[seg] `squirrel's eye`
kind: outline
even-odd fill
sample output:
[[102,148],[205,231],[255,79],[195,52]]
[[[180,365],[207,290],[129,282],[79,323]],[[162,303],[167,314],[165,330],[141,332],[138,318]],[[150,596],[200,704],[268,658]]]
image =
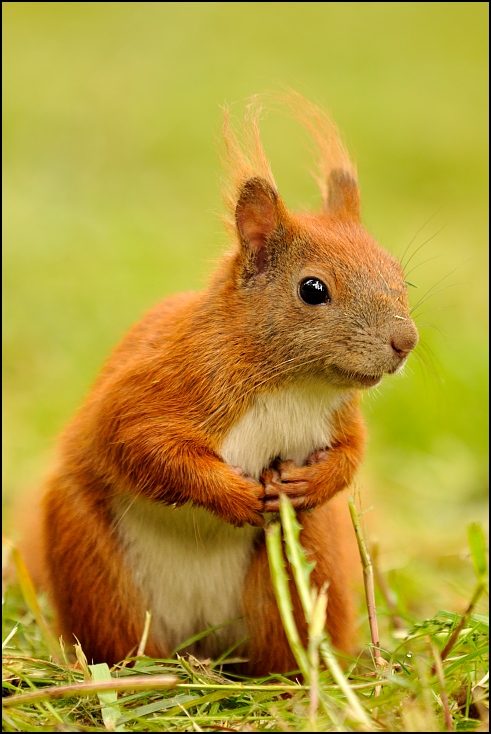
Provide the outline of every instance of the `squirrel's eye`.
[[330,300],[329,292],[324,282],[319,279],[311,277],[309,277],[302,280],[299,285],[299,293],[301,298],[306,304],[313,305],[318,305],[326,303]]

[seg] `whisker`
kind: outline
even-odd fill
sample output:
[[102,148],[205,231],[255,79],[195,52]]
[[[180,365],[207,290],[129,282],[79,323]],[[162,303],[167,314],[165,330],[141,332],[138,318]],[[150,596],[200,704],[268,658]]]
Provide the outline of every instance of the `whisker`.
[[412,268],[407,272],[405,272],[405,276],[406,278],[413,272],[418,268],[422,266],[435,259],[442,257],[442,255],[435,255],[419,263]]
[[436,355],[434,351],[426,341],[422,341],[420,344],[421,349],[423,349],[431,358],[433,360],[439,364],[443,371],[443,366],[440,360]]
[[447,373],[440,359],[436,355],[432,348],[424,341],[419,344],[421,354],[420,355],[425,361],[429,369],[431,368],[435,377],[438,379],[439,383],[443,382],[442,376],[447,374]]
[[415,310],[425,297],[428,294],[437,286],[458,270],[461,266],[458,266],[444,276],[434,284],[425,292],[421,298],[412,309],[412,311]]
[[431,328],[435,329],[447,342],[447,332],[446,332],[440,327],[434,324],[427,322],[425,323],[418,323],[418,327],[421,328]]
[[441,390],[441,380],[438,371],[427,354],[416,351],[415,350],[414,355],[420,367],[424,367],[423,376],[427,374],[431,375],[434,381],[438,386]]
[[[253,392],[266,383],[278,376],[287,373],[291,366],[290,364],[288,368],[281,370],[275,368],[271,374],[252,388],[238,395],[233,405],[236,405],[239,400],[243,400],[248,395]],[[286,362],[301,362],[306,365],[316,362],[320,356],[316,356],[308,360],[304,360],[303,354],[298,356],[282,363],[282,364],[286,364]],[[227,406],[222,406],[204,421],[201,425],[204,425],[220,411],[224,409]]]
[[432,293],[428,293],[427,297],[424,297],[411,309],[410,314],[412,315],[417,308],[428,300],[446,289],[460,285],[462,285],[463,281],[455,283],[449,284],[437,290]]
[[[265,379],[260,382],[250,389],[237,396],[234,402],[230,405],[230,401],[225,405],[220,406],[216,411],[205,419],[200,425],[200,427],[205,426],[208,422],[214,418],[223,410],[227,408],[231,405],[235,405],[240,401],[247,397],[252,392],[253,392],[266,383],[278,376],[287,373],[291,365],[287,369],[281,370],[277,370],[271,374]],[[318,361],[319,355],[303,362],[303,364],[307,365]],[[303,355],[298,355],[298,357],[288,361],[303,361]]]
[[429,217],[417,231],[407,246],[401,258],[400,257],[401,266],[404,267],[402,263],[403,263],[405,257],[411,245],[414,241],[418,235],[435,216],[441,211],[442,207],[440,207],[436,212]]
[[130,501],[125,509],[118,518],[116,523],[112,527],[110,531],[110,535],[113,535],[122,521],[125,515],[126,515],[133,505],[140,497],[142,493],[140,491],[132,497]]
[[[421,312],[417,315],[417,319],[424,315],[437,311],[444,310],[450,308],[457,308],[457,304],[449,304],[447,305],[441,306],[430,309]],[[415,318],[414,314],[412,318]]]
[[[276,370],[284,365],[295,362],[295,361],[304,358],[301,356],[297,356],[283,361],[268,370],[264,371],[266,375],[272,373],[274,374]],[[226,384],[215,393],[215,398],[219,398],[228,395],[232,389],[229,384]],[[233,387],[233,389],[238,389],[245,383],[254,378],[250,375],[248,375],[237,382]],[[209,398],[206,397],[192,406],[195,409],[199,409],[208,402]]]
[[417,253],[420,250],[442,231],[447,225],[445,223],[439,230],[420,245],[411,255],[403,267],[404,270],[410,262]]

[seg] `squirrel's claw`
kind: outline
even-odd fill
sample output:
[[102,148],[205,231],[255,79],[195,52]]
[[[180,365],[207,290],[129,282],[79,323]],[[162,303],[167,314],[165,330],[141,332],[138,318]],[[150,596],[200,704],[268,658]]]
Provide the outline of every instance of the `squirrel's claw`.
[[315,491],[313,484],[312,468],[327,458],[327,451],[321,450],[310,455],[305,466],[299,467],[293,460],[277,461],[274,465],[263,472],[261,480],[265,487],[264,496],[265,511],[272,512],[279,512],[280,500],[280,493],[288,496],[292,505],[296,509],[308,509],[316,504],[313,500],[313,490]]
[[[268,470],[263,474],[263,478],[265,489],[265,493],[264,501],[265,511],[271,512],[275,512],[279,511],[280,501],[280,494],[288,495],[293,507],[302,507],[305,502],[305,496],[309,488],[309,481],[305,478],[287,477],[285,472],[273,468]],[[289,468],[292,473],[299,469],[293,461],[284,463],[292,464]]]

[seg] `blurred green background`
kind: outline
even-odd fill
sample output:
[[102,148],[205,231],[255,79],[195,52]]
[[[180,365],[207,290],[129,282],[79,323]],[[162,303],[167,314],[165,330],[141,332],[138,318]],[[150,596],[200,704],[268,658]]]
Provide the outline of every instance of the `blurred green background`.
[[[364,222],[381,244],[399,257],[411,241],[408,274],[414,304],[431,288],[438,292],[418,309],[422,345],[411,359],[404,377],[389,380],[363,400],[371,441],[358,483],[370,533],[380,544],[381,562],[423,609],[442,603],[461,605],[472,584],[466,541],[467,522],[486,518],[487,464],[487,3],[268,3],[103,3],[5,2],[3,6],[4,32],[4,491],[6,503],[39,484],[52,459],[57,434],[81,402],[104,359],[129,326],[163,295],[201,287],[227,242],[215,213],[221,207],[217,147],[223,105],[285,83],[330,109],[358,163]],[[292,122],[270,114],[263,126],[265,143],[281,193],[290,208],[308,208],[319,204],[302,135]]]

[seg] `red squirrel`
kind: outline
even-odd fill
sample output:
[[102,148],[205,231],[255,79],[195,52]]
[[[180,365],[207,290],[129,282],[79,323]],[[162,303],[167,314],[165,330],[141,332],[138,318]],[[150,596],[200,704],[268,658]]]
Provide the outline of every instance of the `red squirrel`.
[[[43,501],[44,561],[60,631],[68,644],[78,637],[89,660],[115,663],[136,651],[148,609],[153,613],[146,653],[165,658],[181,643],[211,626],[225,625],[189,648],[195,654],[214,657],[233,647],[248,660],[247,673],[259,675],[296,669],[281,623],[268,566],[263,526],[270,513],[277,513],[282,492],[290,498],[300,520],[302,545],[315,565],[311,580],[318,587],[328,583],[327,629],[335,647],[348,652],[355,637],[351,596],[345,576],[344,540],[336,503],[329,501],[350,484],[363,456],[365,433],[359,409],[360,393],[401,368],[419,339],[409,311],[404,275],[398,261],[378,246],[361,224],[356,171],[330,119],[318,108],[292,93],[291,108],[308,129],[319,149],[319,180],[323,207],[315,213],[289,212],[279,194],[260,141],[257,113],[251,113],[244,124],[244,136],[225,124],[226,160],[231,181],[226,195],[233,243],[204,291],[170,297],[155,307],[128,333],[107,362],[88,397],[62,436],[56,468],[48,481]],[[296,621],[305,637],[305,624],[299,602],[293,590]]]

